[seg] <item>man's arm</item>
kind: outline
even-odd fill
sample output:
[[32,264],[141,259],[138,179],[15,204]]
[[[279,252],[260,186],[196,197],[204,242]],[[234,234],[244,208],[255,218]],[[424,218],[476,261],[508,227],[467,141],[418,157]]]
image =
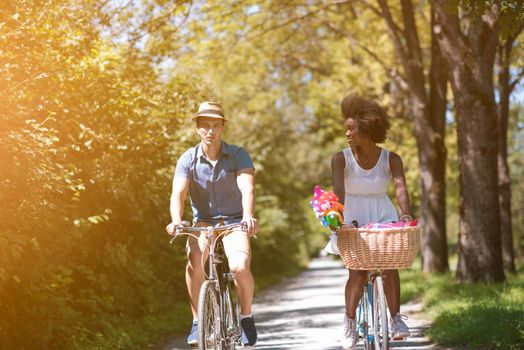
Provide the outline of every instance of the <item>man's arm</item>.
[[258,230],[258,221],[254,217],[255,202],[254,181],[254,169],[250,168],[246,168],[238,171],[237,174],[237,184],[239,188],[242,195],[242,199],[243,217],[242,221],[246,223],[247,227],[247,231],[250,236],[255,235]]
[[175,226],[180,225],[182,221],[182,217],[184,209],[184,204],[187,194],[189,186],[189,179],[187,178],[174,176],[173,181],[172,191],[170,203],[170,210],[172,221],[166,228],[167,232],[172,235],[174,234]]
[[399,155],[391,152],[389,162],[393,181],[395,189],[395,194],[396,198],[401,210],[401,216],[409,216],[411,219],[410,210],[410,205],[405,176],[404,172],[403,163]]

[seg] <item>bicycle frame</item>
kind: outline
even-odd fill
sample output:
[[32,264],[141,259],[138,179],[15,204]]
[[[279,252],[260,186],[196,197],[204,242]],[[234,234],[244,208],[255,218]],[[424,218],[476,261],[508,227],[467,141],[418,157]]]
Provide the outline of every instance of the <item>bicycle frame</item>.
[[383,286],[383,276],[382,271],[368,271],[368,278],[364,286],[364,290],[358,306],[357,321],[357,329],[360,335],[363,339],[365,350],[377,349],[389,349],[387,313],[387,302],[384,295]]
[[[207,279],[217,279],[216,272],[212,267],[216,265],[215,260],[215,248],[216,242],[221,236],[235,228],[243,228],[242,224],[238,223],[225,225],[217,226],[199,226],[190,227],[184,226],[176,228],[176,233],[170,241],[170,245],[179,235],[184,235],[191,236],[198,240],[200,238],[191,232],[199,233],[206,232],[206,237],[209,242],[209,267],[207,276]],[[215,237],[214,233],[217,231],[225,231]],[[204,269],[204,261],[202,261],[202,266]]]
[[[199,227],[177,227],[176,234],[170,241],[171,244],[178,235],[184,235],[191,236],[197,239],[200,238],[192,232],[198,233],[205,232],[209,250],[208,263],[208,272],[204,283],[201,288],[201,292],[199,296],[199,327],[203,325],[205,317],[201,317],[205,312],[203,309],[210,306],[206,304],[207,293],[213,293],[211,304],[214,305],[218,304],[218,310],[212,311],[212,315],[217,311],[219,315],[215,322],[219,322],[219,330],[215,330],[213,336],[217,338],[213,340],[218,349],[235,349],[235,344],[240,341],[240,323],[238,307],[239,303],[238,296],[235,296],[235,302],[233,302],[232,288],[230,283],[233,279],[233,276],[229,270],[229,268],[221,240],[222,236],[229,232],[235,228],[242,228],[242,224],[228,224],[230,225]],[[207,345],[199,340],[199,349],[207,349]],[[202,266],[205,271],[205,265],[204,254],[202,254]],[[216,231],[223,231],[216,235]]]

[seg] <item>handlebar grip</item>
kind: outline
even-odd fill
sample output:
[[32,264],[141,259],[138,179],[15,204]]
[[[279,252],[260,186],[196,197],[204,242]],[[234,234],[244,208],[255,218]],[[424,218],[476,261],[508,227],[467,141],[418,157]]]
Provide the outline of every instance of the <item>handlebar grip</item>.
[[180,233],[180,230],[187,227],[190,227],[190,223],[187,221],[183,221],[182,220],[181,225],[176,225],[175,228],[175,236]]

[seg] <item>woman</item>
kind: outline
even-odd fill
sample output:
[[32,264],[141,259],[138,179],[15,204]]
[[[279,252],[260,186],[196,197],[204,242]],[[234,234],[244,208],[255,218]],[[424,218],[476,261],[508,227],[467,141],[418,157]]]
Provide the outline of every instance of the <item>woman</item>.
[[[349,147],[333,155],[331,163],[334,192],[345,206],[344,219],[346,223],[357,222],[359,226],[371,223],[387,223],[399,220],[397,212],[386,192],[391,178],[395,187],[395,195],[401,210],[400,220],[405,221],[412,220],[402,160],[398,155],[376,145],[385,141],[390,126],[386,112],[376,103],[351,93],[342,100],[341,109],[345,121],[346,135]],[[344,331],[342,343],[344,349],[351,349],[355,347],[358,340],[355,317],[358,303],[363,291],[363,287],[367,278],[367,271],[350,270],[345,290],[346,314],[344,318]],[[390,331],[394,339],[401,339],[410,335],[409,329],[402,319],[404,316],[399,314],[400,302],[400,283],[398,270],[387,270],[385,274],[385,292],[390,312]]]

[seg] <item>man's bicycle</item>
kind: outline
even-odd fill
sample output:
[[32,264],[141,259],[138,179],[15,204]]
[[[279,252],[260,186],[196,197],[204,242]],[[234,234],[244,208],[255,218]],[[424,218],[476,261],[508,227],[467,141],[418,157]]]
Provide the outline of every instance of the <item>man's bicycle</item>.
[[[236,229],[246,229],[242,223],[202,227],[188,227],[189,223],[184,222],[182,226],[176,227],[176,233],[170,242],[180,235],[185,235],[199,238],[195,233],[205,232],[209,248],[208,269],[205,280],[200,289],[198,305],[198,348],[202,350],[210,349],[217,350],[234,350],[236,346],[240,344],[241,331],[240,326],[240,314],[238,298],[234,292],[233,275],[230,271],[222,240],[225,235]],[[206,265],[202,254],[202,266]]]
[[420,226],[379,229],[368,229],[343,226],[337,230],[337,246],[346,268],[354,270],[368,270],[368,277],[359,304],[356,318],[358,334],[362,338],[365,350],[385,350],[389,349],[387,302],[384,292],[384,270],[407,268],[411,267],[420,246]]

